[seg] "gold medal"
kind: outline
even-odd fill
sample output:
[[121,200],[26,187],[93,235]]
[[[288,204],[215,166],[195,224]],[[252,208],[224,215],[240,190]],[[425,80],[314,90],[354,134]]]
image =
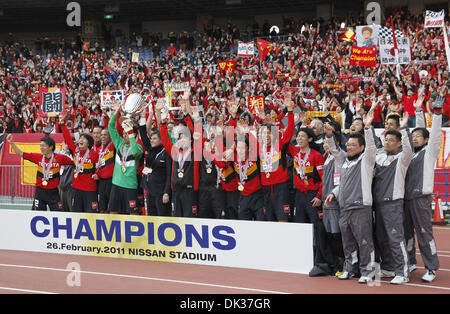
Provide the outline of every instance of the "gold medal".
[[74,176],[74,178],[77,178],[78,177],[78,173],[75,173]]
[[308,180],[304,180],[304,184],[307,185],[309,185]]
[[241,184],[239,184],[238,189],[238,190],[242,192],[244,190],[244,186]]
[[42,180],[42,185],[45,186],[49,185],[48,184],[48,183],[45,179],[43,182]]
[[123,165],[122,168],[121,168],[123,173],[127,172],[126,171],[126,169]]
[[180,172],[179,171],[178,176],[180,179],[183,178],[184,175],[183,172]]
[[206,172],[209,174],[213,171],[212,170],[211,168],[207,168]]
[[270,172],[266,173],[266,179],[269,179],[270,177],[270,173],[268,173]]

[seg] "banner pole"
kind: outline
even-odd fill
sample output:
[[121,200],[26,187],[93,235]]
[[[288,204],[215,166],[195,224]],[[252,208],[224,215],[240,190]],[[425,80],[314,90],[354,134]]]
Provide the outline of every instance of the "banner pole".
[[443,29],[444,35],[443,33],[444,38],[445,50],[446,51],[447,63],[448,70],[450,71],[450,49],[449,44],[448,35],[445,24],[445,22],[444,20]]

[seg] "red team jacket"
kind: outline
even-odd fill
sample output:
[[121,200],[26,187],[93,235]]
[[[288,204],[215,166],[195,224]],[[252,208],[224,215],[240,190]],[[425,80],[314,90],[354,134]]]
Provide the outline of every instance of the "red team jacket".
[[[96,171],[96,164],[98,161],[98,153],[93,149],[91,149],[87,158],[82,168],[82,172],[78,174],[77,178],[73,177],[72,187],[84,191],[97,191],[97,181],[92,178],[92,176]],[[73,164],[77,163],[76,162],[77,149],[68,130],[65,126],[60,126],[64,137],[64,140],[74,155]],[[79,157],[83,158],[87,151],[88,150],[83,150],[78,153],[80,153]],[[75,167],[74,169],[74,175],[75,173]]]
[[300,146],[289,145],[288,149],[288,153],[293,157],[294,161],[293,175],[294,179],[294,186],[299,190],[303,192],[310,191],[318,191],[316,197],[321,198],[322,188],[322,177],[324,160],[322,155],[318,151],[311,149],[310,153],[307,160],[305,160],[305,165],[306,175],[307,179],[302,179],[296,170],[300,169],[301,162],[301,158],[305,158],[305,154],[301,154],[299,159]]

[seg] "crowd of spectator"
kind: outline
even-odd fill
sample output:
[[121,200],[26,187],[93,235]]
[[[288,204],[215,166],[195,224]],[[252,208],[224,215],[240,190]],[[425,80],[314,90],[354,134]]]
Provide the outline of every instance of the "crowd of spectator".
[[[429,217],[416,220],[415,211],[431,212],[430,194],[433,184],[425,186],[434,172],[423,170],[433,167],[442,127],[448,124],[450,115],[449,72],[441,29],[424,29],[424,16],[414,16],[402,10],[393,13],[394,26],[410,39],[412,63],[397,68],[377,62],[377,67],[349,66],[351,42],[339,40],[347,28],[365,24],[361,18],[342,21],[338,19],[303,21],[285,19],[280,34],[274,34],[266,21],[261,28],[254,22],[249,24],[244,34],[232,23],[224,27],[207,24],[203,33],[181,34],[170,33],[166,47],[157,36],[150,39],[132,33],[128,46],[104,47],[97,43],[91,46],[79,35],[69,47],[62,39],[57,45],[47,39],[32,48],[11,42],[0,47],[0,133],[52,133],[61,129],[66,143],[76,158],[63,161],[68,164],[74,163],[72,205],[74,211],[125,213],[139,214],[145,196],[148,212],[181,217],[209,217],[205,209],[215,210],[222,194],[239,201],[238,214],[227,218],[303,222],[313,222],[315,242],[314,266],[309,276],[336,274],[342,280],[358,275],[362,284],[373,280],[375,258],[382,261],[380,271],[395,284],[407,283],[415,267],[414,229],[422,230],[418,240],[427,271],[421,280],[432,282],[439,267]],[[120,89],[140,93],[152,103],[147,117],[143,111],[139,118],[139,131],[126,119],[119,129],[117,123],[122,110],[117,102],[112,108],[101,106],[100,91]],[[39,117],[39,87],[65,86],[66,113],[61,117],[45,118]],[[238,156],[231,166],[215,155],[211,149],[214,131],[235,129],[240,138],[229,154]],[[273,44],[266,57],[237,57],[237,45],[240,40],[249,41],[249,35],[255,40],[261,37]],[[54,141],[44,138],[47,156],[37,156],[19,150],[10,134],[7,139],[17,154],[38,164],[53,159]],[[257,140],[263,144],[261,161],[250,160],[250,127],[256,127]],[[180,110],[163,110],[166,83],[183,85],[180,95],[174,94],[169,105]],[[418,192],[416,180],[423,192],[405,199],[412,220],[404,223],[411,229],[403,230],[403,190]],[[48,184],[57,194],[57,183],[47,169],[37,181],[37,187],[49,193]],[[152,45],[153,58],[135,61],[132,48],[146,44]],[[195,140],[201,143],[206,138],[204,159],[186,158],[194,153]],[[265,102],[264,110],[254,111],[248,98],[261,95]],[[384,151],[377,152],[381,147],[372,127],[386,128]],[[279,143],[283,149],[274,147],[277,136],[270,133],[273,125],[285,127]],[[173,125],[185,123],[193,133],[194,147],[190,138]],[[374,210],[379,216],[375,222],[376,236],[372,241],[372,193],[375,199]],[[234,61],[234,71],[222,71],[219,65],[223,61]],[[426,114],[433,119],[431,134],[424,128]],[[346,166],[338,166],[336,151],[343,151]],[[391,221],[386,217],[398,211],[393,228],[386,229]],[[330,153],[336,159],[334,169],[326,167]],[[321,213],[322,201],[335,213]],[[388,183],[396,188],[388,191],[376,191]],[[96,202],[102,196],[112,197],[102,205]],[[69,132],[80,134],[76,145]],[[409,142],[409,128],[419,127],[413,130],[413,140]],[[228,217],[224,210],[211,217]],[[398,158],[403,164],[388,169]],[[414,153],[428,156],[411,160]],[[236,185],[230,191],[225,188],[231,181]],[[333,187],[330,193],[321,181]],[[107,136],[108,129],[116,155]],[[202,140],[198,127],[205,130]],[[378,156],[385,161],[377,165]],[[144,146],[137,143],[138,134]],[[152,178],[162,179],[156,185]],[[111,188],[105,189],[107,179]],[[426,206],[417,202],[418,197]]]
[[[395,67],[377,63],[377,67],[369,68],[348,66],[351,43],[337,39],[349,27],[365,24],[361,18],[350,20],[339,20],[333,17],[329,20],[296,21],[286,18],[280,32],[281,38],[270,32],[267,20],[260,29],[256,23],[250,23],[244,33],[257,37],[264,35],[269,42],[278,42],[262,63],[257,56],[253,58],[240,58],[236,56],[238,42],[242,32],[233,24],[222,26],[207,24],[203,33],[185,34],[169,34],[168,46],[160,46],[161,38],[153,34],[147,35],[145,41],[137,40],[138,35],[133,34],[128,42],[151,45],[153,50],[153,60],[136,62],[131,61],[132,45],[128,50],[117,47],[106,49],[96,42],[85,48],[81,33],[70,43],[62,39],[58,42],[45,38],[36,41],[34,47],[15,42],[12,38],[0,47],[0,132],[41,132],[51,121],[38,115],[39,87],[66,86],[66,105],[75,129],[86,129],[91,131],[95,125],[106,126],[108,119],[107,109],[101,108],[99,94],[101,90],[124,89],[142,91],[155,97],[164,96],[163,84],[167,81],[191,83],[192,101],[213,115],[213,121],[220,121],[228,117],[223,100],[233,94],[240,98],[242,104],[247,104],[247,97],[265,95],[266,109],[280,110],[278,99],[284,87],[308,87],[294,93],[297,106],[307,111],[334,111],[338,113],[343,130],[350,128],[357,104],[367,109],[377,102],[374,120],[375,127],[381,127],[387,114],[393,111],[400,113],[407,111],[413,116],[412,103],[421,88],[425,94],[424,110],[429,114],[431,109],[427,102],[431,93],[449,82],[449,73],[446,61],[442,30],[435,28],[423,28],[423,16],[414,16],[404,11],[397,11],[393,17],[396,28],[401,29],[411,42],[412,63],[401,67],[400,80],[395,74]],[[222,60],[237,60],[236,71],[231,74],[219,73],[217,63]],[[449,120],[448,97],[444,107],[444,124]],[[91,58],[82,57],[90,52]],[[346,28],[342,30],[342,23],[346,23]]]

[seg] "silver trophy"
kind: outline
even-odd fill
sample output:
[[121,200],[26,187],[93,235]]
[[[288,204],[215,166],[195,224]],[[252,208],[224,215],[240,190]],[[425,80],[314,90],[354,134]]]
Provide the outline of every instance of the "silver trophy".
[[142,95],[138,93],[131,93],[127,98],[125,102],[122,106],[122,111],[123,113],[121,118],[119,118],[119,123],[123,124],[123,121],[130,119],[134,124],[138,124],[139,118],[139,114],[144,110],[145,110],[148,105],[148,104]]

